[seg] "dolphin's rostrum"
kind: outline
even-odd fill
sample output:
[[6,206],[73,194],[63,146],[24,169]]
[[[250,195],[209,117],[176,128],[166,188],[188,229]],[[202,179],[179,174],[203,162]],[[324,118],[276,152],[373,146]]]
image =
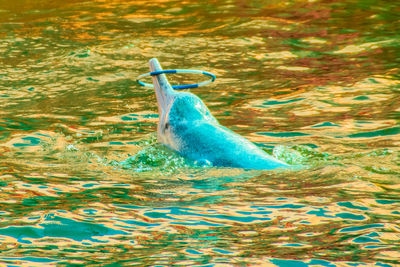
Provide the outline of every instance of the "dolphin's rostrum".
[[[288,167],[288,165],[271,156],[255,145],[243,137],[235,133],[218,123],[201,99],[192,93],[174,90],[169,83],[164,73],[152,76],[153,83],[158,104],[159,120],[157,131],[158,141],[176,151],[184,157],[193,161],[201,165],[207,165],[227,167],[254,169],[272,169],[280,167]],[[151,72],[157,71],[161,71],[162,69],[157,59],[154,58],[149,61]]]

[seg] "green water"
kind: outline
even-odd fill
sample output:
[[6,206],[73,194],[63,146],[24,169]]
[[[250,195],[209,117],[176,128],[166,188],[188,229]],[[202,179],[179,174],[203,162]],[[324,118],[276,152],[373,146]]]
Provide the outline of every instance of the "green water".
[[[400,74],[400,2],[372,0],[212,1],[191,1],[45,0],[0,0],[0,262],[7,266],[72,265],[189,266],[400,266]],[[153,90],[136,85],[135,77],[148,71],[148,60],[156,56],[165,68],[186,68],[206,70],[217,74],[217,80],[212,85],[191,90],[203,100],[220,123],[251,140],[275,156],[300,168],[282,171],[255,171],[238,169],[193,167],[182,158],[156,142],[157,108]],[[188,84],[205,78],[192,75],[171,77],[173,83]]]

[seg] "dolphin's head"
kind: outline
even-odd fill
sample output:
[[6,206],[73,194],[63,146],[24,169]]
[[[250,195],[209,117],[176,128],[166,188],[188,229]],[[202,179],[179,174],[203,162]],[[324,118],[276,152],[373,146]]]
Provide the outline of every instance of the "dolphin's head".
[[[175,139],[173,135],[176,128],[184,124],[189,124],[194,121],[203,120],[213,123],[217,123],[217,120],[213,117],[208,109],[201,99],[192,93],[176,91],[172,88],[164,74],[160,74],[152,76],[154,88],[157,100],[159,116],[159,121],[157,129],[158,136],[158,140],[163,143],[175,148]],[[154,58],[150,60],[150,69],[152,72],[157,71],[161,71],[162,69],[157,59]]]
[[216,122],[216,120],[211,114],[209,110],[200,98],[193,94],[188,92],[177,92],[169,108],[168,113],[168,122],[172,125],[176,125],[184,123],[188,123],[201,120],[211,122]]

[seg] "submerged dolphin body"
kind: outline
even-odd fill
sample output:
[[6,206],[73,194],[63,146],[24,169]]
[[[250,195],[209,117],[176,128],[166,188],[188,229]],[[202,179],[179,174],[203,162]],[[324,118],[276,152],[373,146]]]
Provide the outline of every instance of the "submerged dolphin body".
[[[241,168],[252,169],[272,169],[280,167],[288,167],[288,165],[274,158],[246,139],[223,126],[219,124],[199,97],[191,93],[177,91],[172,88],[164,73],[152,76],[153,83],[158,104],[159,120],[157,131],[158,135],[158,141],[173,149],[183,156],[202,165],[206,165]],[[154,58],[149,61],[151,71],[161,71],[162,69],[157,59]]]

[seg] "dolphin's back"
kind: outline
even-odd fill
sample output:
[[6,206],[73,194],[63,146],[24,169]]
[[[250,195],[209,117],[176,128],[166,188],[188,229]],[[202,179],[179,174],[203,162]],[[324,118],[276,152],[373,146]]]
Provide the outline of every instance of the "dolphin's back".
[[201,121],[196,121],[189,123],[184,123],[176,126],[175,130],[180,131],[173,135],[177,138],[178,148],[178,152],[183,156],[195,161],[202,161],[206,160],[210,162],[215,166],[219,166],[254,169],[272,169],[280,167],[288,167],[285,163],[281,162],[268,154],[258,147],[243,137],[222,126],[217,123]]

